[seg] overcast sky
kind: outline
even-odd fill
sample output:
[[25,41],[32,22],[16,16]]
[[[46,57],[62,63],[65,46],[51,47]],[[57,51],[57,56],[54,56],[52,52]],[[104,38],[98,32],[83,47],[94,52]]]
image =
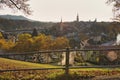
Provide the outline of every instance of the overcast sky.
[[111,19],[113,16],[112,10],[112,6],[105,4],[106,0],[31,0],[29,1],[30,5],[30,6],[33,11],[32,15],[26,16],[22,13],[21,12],[15,13],[9,9],[0,10],[0,14],[9,14],[20,15],[24,15],[24,16],[34,20],[45,21],[60,21],[60,20],[62,16],[63,21],[74,21],[76,18],[77,12],[79,15],[79,20],[82,21],[87,21],[91,20],[92,22],[96,17],[98,21],[111,21]]

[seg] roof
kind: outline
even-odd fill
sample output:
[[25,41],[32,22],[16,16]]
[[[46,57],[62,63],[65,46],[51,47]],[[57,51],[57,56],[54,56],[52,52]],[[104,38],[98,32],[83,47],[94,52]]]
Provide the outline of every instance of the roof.
[[120,50],[120,46],[116,45],[112,45],[114,46],[85,46],[84,50],[85,49],[92,50]]
[[115,45],[116,41],[109,41],[109,42],[101,44],[101,46],[111,46]]

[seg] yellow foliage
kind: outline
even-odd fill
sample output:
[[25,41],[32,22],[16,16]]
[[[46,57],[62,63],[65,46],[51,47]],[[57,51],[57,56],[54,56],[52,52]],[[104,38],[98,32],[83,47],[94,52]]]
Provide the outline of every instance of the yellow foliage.
[[63,37],[59,37],[55,39],[52,46],[54,50],[55,49],[63,49],[67,47],[69,47],[69,40],[67,38]]
[[3,39],[0,39],[0,48],[2,48],[2,46],[7,42]]
[[45,34],[40,34],[40,35],[36,37],[35,36],[33,40],[34,42],[33,46],[34,44],[33,48],[34,46],[34,50],[40,50],[49,49],[50,46],[49,46],[51,42],[51,39],[53,39],[49,36],[43,35]]
[[15,51],[19,52],[32,51],[32,47],[33,41],[30,34],[20,34],[18,37],[18,41],[15,46],[14,49]]
[[43,50],[58,49],[63,49],[67,47],[69,47],[69,40],[67,38],[63,37],[59,37],[55,39],[54,40],[51,36],[47,36],[43,34],[41,34],[35,37],[31,37],[31,35],[29,34],[20,34],[18,37],[18,42],[14,43],[13,42],[9,40],[10,41],[5,41],[4,39],[0,39],[0,48],[5,50],[9,50],[7,51],[11,50],[17,52],[25,52],[36,51]]
[[18,36],[18,40],[21,41],[23,41],[27,39],[31,38],[31,35],[27,33],[23,34],[21,34]]
[[1,32],[0,33],[0,39],[3,39],[3,36]]
[[13,47],[14,47],[15,44],[11,41],[5,41],[4,39],[0,39],[0,49],[8,51],[9,50]]

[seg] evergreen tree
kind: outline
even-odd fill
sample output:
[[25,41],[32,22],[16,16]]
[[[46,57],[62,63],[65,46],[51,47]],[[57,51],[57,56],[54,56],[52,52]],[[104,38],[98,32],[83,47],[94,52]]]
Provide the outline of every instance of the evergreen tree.
[[37,36],[38,36],[38,33],[36,28],[33,29],[32,37]]

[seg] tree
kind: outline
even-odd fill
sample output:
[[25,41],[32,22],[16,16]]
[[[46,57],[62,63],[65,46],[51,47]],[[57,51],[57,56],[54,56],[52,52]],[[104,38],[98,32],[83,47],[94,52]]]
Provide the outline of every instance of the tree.
[[37,36],[38,36],[38,33],[36,28],[34,28],[32,33],[32,37]]
[[17,52],[21,52],[32,51],[32,47],[33,41],[30,34],[24,33],[26,34],[20,34],[18,37],[18,41],[13,48],[13,50]]
[[52,44],[51,48],[54,49],[64,49],[68,47],[70,47],[69,44],[69,40],[65,37],[57,37]]
[[23,41],[23,42],[27,39],[31,38],[31,35],[27,33],[23,34],[18,35],[18,39],[19,41]]
[[29,4],[26,3],[30,0],[0,0],[0,8],[3,8],[7,6],[8,7],[14,10],[19,10],[26,14],[30,15],[32,11],[30,9]]
[[43,34],[38,35],[40,36],[33,37],[33,41],[34,41],[33,45],[34,51],[45,50],[46,50],[50,49],[52,41],[52,40],[51,36],[47,36]]
[[11,40],[7,41],[4,39],[0,39],[0,50],[9,51],[13,48],[15,44],[11,41],[9,41]]
[[114,18],[113,19],[117,21],[120,21],[120,0],[107,0],[107,2],[105,3],[109,4],[113,4],[113,8]]
[[0,39],[3,39],[3,35],[1,31],[0,34]]

